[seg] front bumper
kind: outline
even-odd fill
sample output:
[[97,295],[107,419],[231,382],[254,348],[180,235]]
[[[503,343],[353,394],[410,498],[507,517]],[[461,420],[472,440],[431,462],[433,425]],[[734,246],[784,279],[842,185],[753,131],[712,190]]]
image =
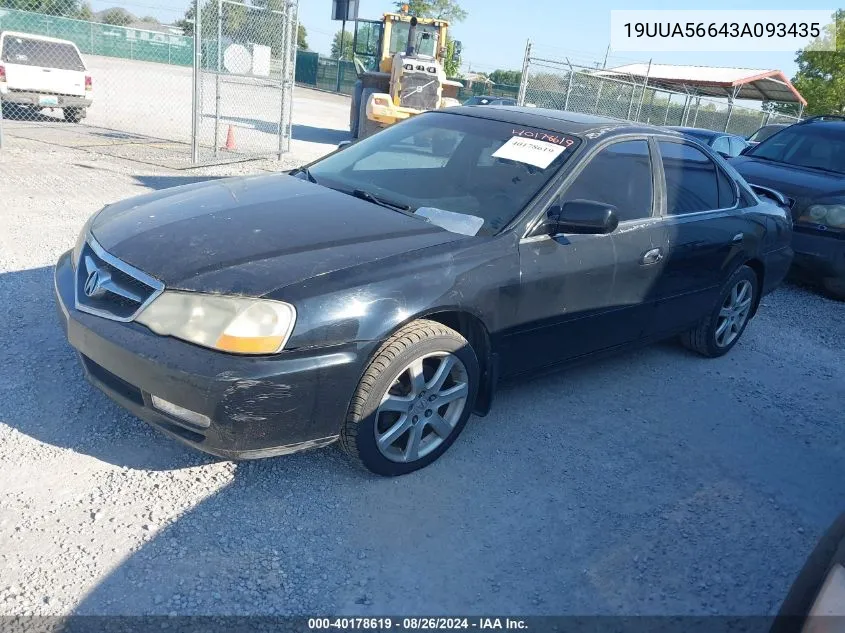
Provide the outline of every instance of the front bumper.
[[793,232],[792,244],[795,252],[794,265],[799,271],[814,277],[845,277],[845,240],[836,237],[802,232]]
[[92,97],[88,96],[58,95],[32,92],[16,91],[11,90],[0,93],[0,99],[3,103],[44,108],[60,108],[69,107],[85,109],[91,106],[93,102]]
[[[290,453],[325,445],[335,441],[362,372],[368,350],[356,344],[304,352],[292,351],[269,357],[246,357],[220,353],[171,338],[159,336],[137,323],[121,323],[79,311],[74,308],[74,273],[69,252],[61,256],[55,268],[54,287],[60,320],[69,342],[78,353],[88,380],[119,404],[163,432],[200,450],[229,459],[250,459]],[[153,408],[151,395],[207,416],[211,421],[210,426],[203,428]]]

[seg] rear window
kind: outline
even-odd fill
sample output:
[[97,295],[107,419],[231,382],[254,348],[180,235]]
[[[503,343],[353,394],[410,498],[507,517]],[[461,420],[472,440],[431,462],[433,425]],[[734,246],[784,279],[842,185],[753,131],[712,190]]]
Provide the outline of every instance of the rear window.
[[2,61],[6,63],[85,72],[85,66],[75,47],[69,44],[6,35],[2,41]]

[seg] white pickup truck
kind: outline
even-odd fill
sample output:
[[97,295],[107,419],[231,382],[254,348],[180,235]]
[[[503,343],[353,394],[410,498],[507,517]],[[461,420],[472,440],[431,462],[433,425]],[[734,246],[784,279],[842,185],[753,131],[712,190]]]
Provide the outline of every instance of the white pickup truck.
[[77,123],[86,116],[86,110],[93,102],[92,77],[88,72],[79,50],[74,42],[30,34],[7,31],[0,33],[0,99],[3,105],[22,110],[24,119],[28,110],[39,112],[43,108],[60,108],[66,121]]

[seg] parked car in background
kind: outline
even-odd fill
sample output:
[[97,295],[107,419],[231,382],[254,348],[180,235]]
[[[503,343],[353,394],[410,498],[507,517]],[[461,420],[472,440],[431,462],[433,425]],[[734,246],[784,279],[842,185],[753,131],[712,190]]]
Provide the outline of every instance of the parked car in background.
[[516,106],[517,104],[516,99],[512,98],[496,96],[481,96],[478,95],[467,98],[463,103],[463,105],[493,105]]
[[61,256],[55,270],[55,291],[62,324],[91,382],[129,410],[161,430],[197,448],[229,458],[259,458],[325,445],[337,440],[354,462],[382,475],[401,475],[425,466],[444,453],[461,432],[471,413],[487,414],[499,379],[523,376],[647,342],[679,336],[687,347],[707,357],[723,356],[738,342],[764,295],[779,285],[791,262],[789,216],[779,205],[758,196],[717,154],[670,131],[598,117],[531,108],[457,107],[420,114],[289,173],[217,180],[147,194],[107,206],[87,221],[74,248]]
[[9,109],[17,109],[19,118],[27,118],[27,113],[38,113],[45,108],[61,108],[66,121],[77,123],[85,117],[93,101],[93,82],[77,46],[70,41],[30,34],[7,31],[0,33],[0,102]]
[[810,118],[789,126],[750,149],[742,156],[732,160],[732,166],[750,182],[777,189],[793,199],[791,212],[794,223],[793,246],[795,253],[795,269],[802,277],[821,284],[834,298],[845,301],[845,116],[826,116]]
[[748,146],[747,141],[741,136],[699,128],[676,126],[668,126],[668,128],[677,131],[709,146],[723,157],[728,158],[739,156]]
[[792,124],[770,124],[761,127],[752,134],[747,139],[748,144],[752,146],[757,144],[767,139],[784,128],[788,127]]

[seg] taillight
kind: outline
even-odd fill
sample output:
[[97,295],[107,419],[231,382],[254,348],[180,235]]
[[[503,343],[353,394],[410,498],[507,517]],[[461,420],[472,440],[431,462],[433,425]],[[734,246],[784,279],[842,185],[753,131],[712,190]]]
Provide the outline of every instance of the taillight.
[[6,73],[5,66],[1,65],[0,66],[0,81],[5,82],[6,80]]
[[85,87],[86,91],[91,91],[92,89],[92,77],[86,75],[85,80]]

